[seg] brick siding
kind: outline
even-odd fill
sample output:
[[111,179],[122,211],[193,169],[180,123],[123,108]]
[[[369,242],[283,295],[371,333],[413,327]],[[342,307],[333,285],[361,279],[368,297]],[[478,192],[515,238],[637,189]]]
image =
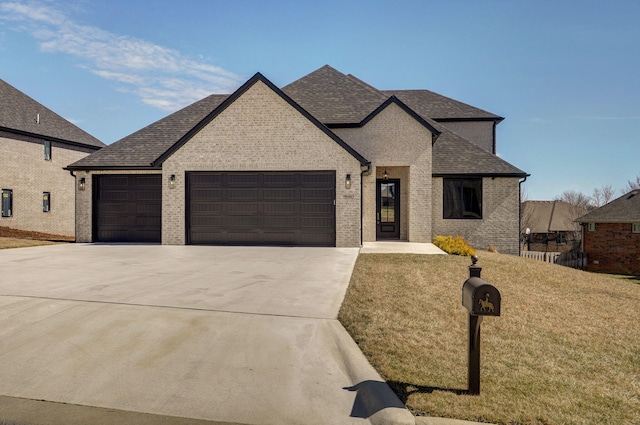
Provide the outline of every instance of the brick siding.
[[518,255],[519,251],[519,178],[511,178],[487,177],[483,178],[482,219],[443,219],[443,178],[433,178],[433,230],[434,236],[442,235],[447,236],[462,236],[473,246],[478,250],[486,250],[490,245],[495,247],[499,252],[507,254]]
[[596,230],[592,231],[587,231],[587,224],[584,224],[584,251],[587,253],[588,265],[588,271],[601,272],[635,275],[640,275],[640,233],[632,233],[632,223],[596,223]]
[[[18,135],[6,132],[0,132],[0,189],[10,189],[13,193],[13,206],[12,217],[0,217],[0,226],[21,230],[45,233],[73,238],[75,229],[74,192],[75,179],[64,167],[86,156],[94,150],[53,142],[51,144],[51,160],[44,160],[44,140],[33,137]],[[51,192],[50,212],[43,212],[43,192]]]
[[[186,225],[185,220],[185,173],[191,171],[240,171],[244,170],[265,171],[336,170],[336,246],[341,247],[359,247],[361,243],[360,220],[360,162],[263,83],[257,82],[202,130],[163,163],[162,244],[185,244]],[[176,177],[176,189],[168,191],[164,183],[174,173]],[[345,187],[345,176],[350,173],[352,182],[350,190]]]
[[335,129],[336,133],[373,164],[369,174],[364,176],[363,199],[363,241],[376,241],[376,178],[382,178],[383,172],[386,168],[390,178],[400,178],[400,199],[401,225],[400,238],[412,242],[432,242],[431,215],[432,135],[430,131],[395,104],[391,104],[361,128]]

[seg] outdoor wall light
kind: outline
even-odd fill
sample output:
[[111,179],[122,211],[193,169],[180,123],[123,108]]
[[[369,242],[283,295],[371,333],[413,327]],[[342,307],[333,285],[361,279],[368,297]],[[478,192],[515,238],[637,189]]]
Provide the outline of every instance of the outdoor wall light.
[[346,174],[345,184],[345,188],[347,189],[351,189],[351,174]]
[[169,188],[171,189],[175,189],[176,185],[176,181],[175,183],[176,178],[175,174],[172,174],[169,178]]
[[78,185],[78,190],[80,191],[84,191],[86,186],[86,180],[83,176],[83,178],[80,178]]
[[384,180],[388,180],[389,175],[388,174],[387,170],[385,167],[383,174],[383,178]]

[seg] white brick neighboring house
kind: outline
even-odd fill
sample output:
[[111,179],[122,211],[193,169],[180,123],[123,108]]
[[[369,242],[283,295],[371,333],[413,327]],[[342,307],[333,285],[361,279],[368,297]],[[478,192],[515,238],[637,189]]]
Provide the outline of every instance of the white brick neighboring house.
[[[428,243],[438,234],[462,235],[481,250],[492,244],[502,252],[517,254],[519,245],[519,181],[528,175],[495,156],[495,126],[503,118],[428,91],[380,91],[356,78],[326,66],[280,89],[258,73],[232,95],[211,95],[67,167],[85,182],[85,189],[76,193],[77,241],[140,241],[176,244],[260,244],[357,247],[366,241],[394,239]],[[447,124],[466,135],[470,141],[447,129]]]
[[106,145],[2,80],[0,80],[0,188],[2,195],[2,213],[0,217],[0,235],[15,230],[41,233],[65,239],[73,239],[75,228],[75,178],[63,168]]

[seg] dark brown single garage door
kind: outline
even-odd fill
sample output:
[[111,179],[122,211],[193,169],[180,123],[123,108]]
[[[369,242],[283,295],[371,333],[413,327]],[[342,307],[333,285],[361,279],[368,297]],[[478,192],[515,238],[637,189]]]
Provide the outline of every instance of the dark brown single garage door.
[[152,175],[94,175],[94,241],[101,242],[161,242],[161,203],[162,193],[161,186],[162,178],[160,174]]
[[187,174],[188,196],[187,202],[188,208],[187,236],[189,244],[223,244],[335,246],[335,171],[319,172],[193,172]]

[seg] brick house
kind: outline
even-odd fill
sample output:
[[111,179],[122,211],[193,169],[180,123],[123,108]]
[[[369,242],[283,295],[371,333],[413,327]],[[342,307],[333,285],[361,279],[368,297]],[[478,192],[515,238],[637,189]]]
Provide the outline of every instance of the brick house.
[[76,195],[78,241],[143,241],[170,244],[270,244],[359,247],[363,242],[390,239],[429,243],[438,234],[462,235],[480,249],[492,244],[505,253],[519,253],[519,183],[527,174],[495,155],[495,127],[503,118],[426,90],[406,91],[381,91],[354,77],[325,66],[280,89],[258,73],[231,95],[212,95],[166,117],[67,167],[86,185]]
[[581,224],[583,233],[583,251],[587,253],[589,271],[634,275],[640,275],[640,190],[634,190],[575,220]]
[[2,193],[2,213],[0,217],[0,235],[16,230],[41,233],[64,239],[73,239],[75,228],[75,179],[64,167],[105,146],[103,143],[4,81],[0,79],[0,189]]
[[588,210],[560,200],[554,201],[523,201],[521,215],[524,249],[529,251],[550,252],[569,252],[581,250],[581,226],[574,220],[587,213]]

